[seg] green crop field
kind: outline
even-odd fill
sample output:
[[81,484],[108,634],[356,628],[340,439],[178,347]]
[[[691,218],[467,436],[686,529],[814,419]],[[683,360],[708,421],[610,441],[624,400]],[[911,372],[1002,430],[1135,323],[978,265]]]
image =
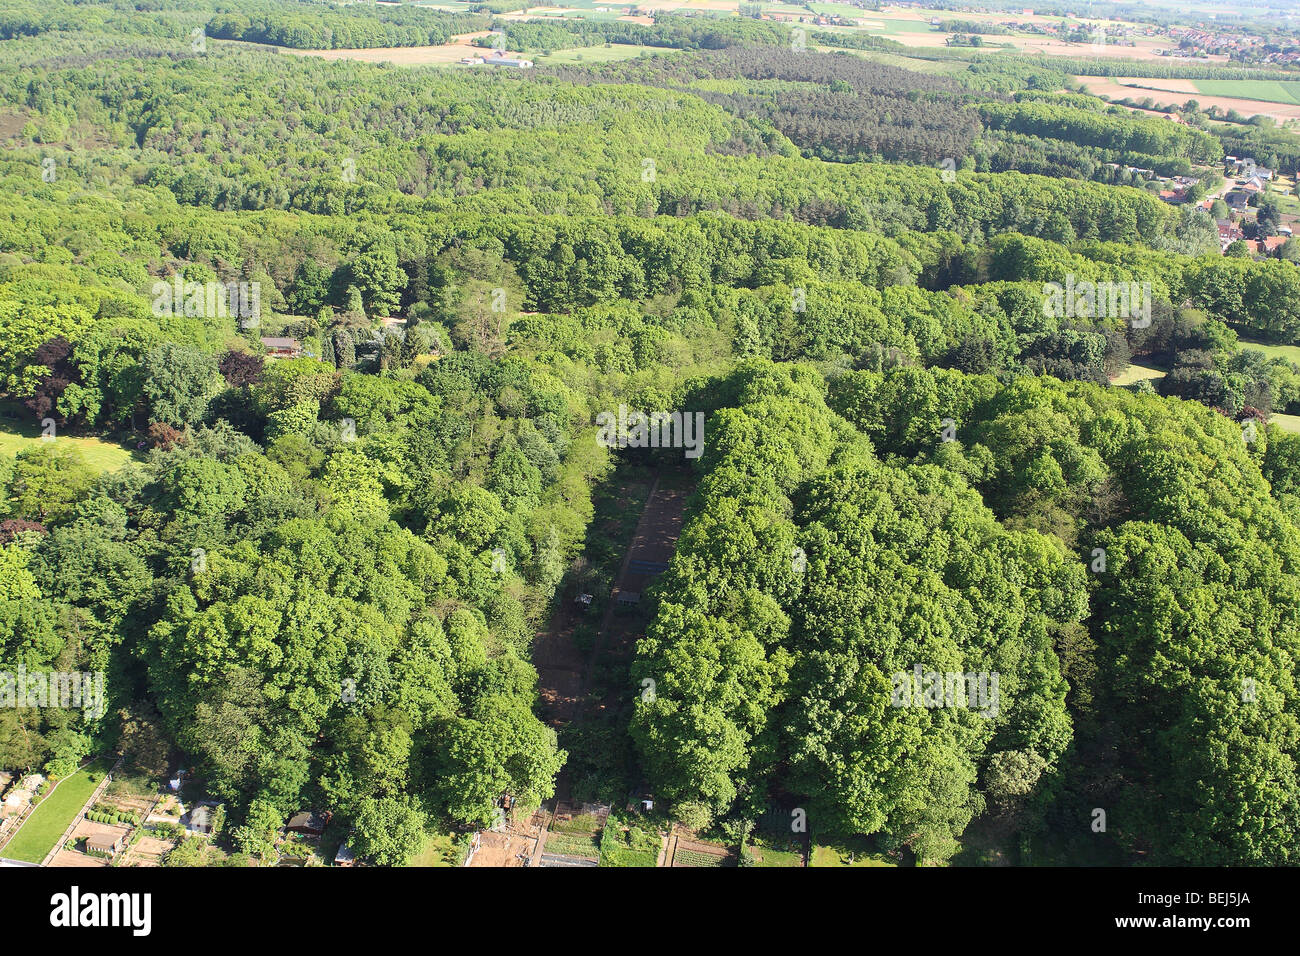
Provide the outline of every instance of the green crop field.
[[580,47],[556,51],[548,55],[539,53],[531,56],[535,63],[541,65],[556,65],[560,64],[609,62],[635,58],[643,54],[665,54],[675,52],[670,48],[625,44],[612,44],[607,46]]
[[683,866],[709,868],[716,868],[725,867],[730,865],[727,857],[690,849],[678,848],[674,853],[673,866]]
[[1197,90],[1206,95],[1225,96],[1288,104],[1300,104],[1300,81],[1230,80],[1196,80],[1194,84]]
[[38,863],[42,861],[71,822],[107,772],[107,765],[96,761],[59,783],[50,795],[42,801],[3,850],[3,855],[15,860]]
[[[839,16],[858,20],[863,24],[859,29],[869,34],[881,36],[904,33],[924,33],[933,30],[927,19],[886,19],[873,17],[871,12],[846,5],[831,3],[812,3],[810,8],[818,14],[825,16]],[[942,45],[942,35],[936,31],[937,45]]]

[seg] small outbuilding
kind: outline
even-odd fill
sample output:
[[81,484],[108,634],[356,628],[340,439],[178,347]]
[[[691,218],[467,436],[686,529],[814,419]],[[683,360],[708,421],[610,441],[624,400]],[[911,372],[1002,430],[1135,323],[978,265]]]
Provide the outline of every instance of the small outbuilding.
[[97,853],[111,856],[121,849],[125,841],[125,833],[95,833],[86,838],[86,850],[90,853]]
[[269,358],[275,359],[288,358],[296,358],[302,356],[302,348],[298,340],[290,337],[261,337],[260,342],[266,348]]
[[208,805],[198,805],[180,820],[190,832],[206,835],[212,834],[215,819],[215,808]]
[[286,826],[286,831],[312,836],[321,836],[329,822],[330,816],[328,812],[321,814],[311,811],[302,811],[292,816]]

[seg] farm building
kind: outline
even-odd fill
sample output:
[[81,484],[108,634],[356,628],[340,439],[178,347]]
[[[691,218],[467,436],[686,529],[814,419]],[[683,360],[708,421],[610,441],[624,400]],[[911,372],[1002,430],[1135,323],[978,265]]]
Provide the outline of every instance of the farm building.
[[517,57],[501,55],[497,55],[483,59],[484,65],[513,67],[518,68],[530,68],[534,66],[533,61]]

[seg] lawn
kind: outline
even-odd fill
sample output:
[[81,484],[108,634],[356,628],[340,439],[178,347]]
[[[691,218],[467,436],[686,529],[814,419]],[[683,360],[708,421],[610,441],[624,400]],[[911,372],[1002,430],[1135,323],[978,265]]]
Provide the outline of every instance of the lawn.
[[1132,385],[1144,380],[1154,381],[1162,378],[1168,373],[1153,366],[1131,363],[1123,372],[1111,379],[1111,384],[1120,387]]
[[42,801],[3,850],[3,856],[26,862],[40,863],[75,817],[107,772],[107,766],[98,760],[65,779]]
[[455,867],[460,857],[460,849],[456,844],[454,836],[450,834],[436,833],[428,836],[420,852],[415,855],[407,865],[411,867]]
[[[60,434],[53,441],[76,449],[87,464],[100,473],[114,471],[124,466],[133,456],[133,452],[120,444],[94,437],[85,437]],[[0,454],[12,456],[25,449],[39,444],[42,440],[40,425],[29,420],[25,414],[18,420],[6,418],[0,419]],[[7,405],[3,407],[7,411],[13,410],[13,406]]]
[[752,867],[803,867],[802,851],[798,849],[792,840],[776,841],[752,837],[746,851],[752,858]]
[[809,861],[809,867],[897,867],[897,862],[884,855],[869,849],[863,840],[858,839],[826,844],[814,844]]
[[1290,345],[1269,344],[1250,340],[1239,336],[1239,343],[1242,349],[1250,349],[1262,352],[1269,358],[1283,358],[1300,367],[1300,346]]
[[1269,418],[1270,423],[1276,424],[1284,431],[1295,433],[1300,433],[1300,415],[1291,415],[1279,413],[1272,413]]
[[1289,192],[1275,192],[1272,194],[1277,201],[1278,207],[1283,214],[1294,215],[1300,215],[1300,200],[1294,195]]

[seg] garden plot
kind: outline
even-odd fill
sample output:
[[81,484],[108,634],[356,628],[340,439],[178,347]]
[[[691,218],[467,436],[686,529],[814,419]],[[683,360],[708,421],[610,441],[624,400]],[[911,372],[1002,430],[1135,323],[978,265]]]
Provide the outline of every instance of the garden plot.
[[734,854],[723,845],[679,836],[675,843],[672,860],[670,865],[674,867],[731,867],[736,865]]
[[544,836],[540,862],[542,866],[597,866],[601,856],[601,837],[610,808],[591,808],[576,814],[561,805],[557,810],[550,828]]
[[161,865],[161,861],[166,854],[173,849],[177,842],[174,837],[160,835],[157,831],[146,829],[144,833],[130,849],[129,865],[145,867]]
[[662,835],[654,829],[640,826],[633,822],[625,827],[621,822],[611,821],[605,826],[600,848],[600,865],[608,867],[656,867],[663,843]]
[[111,866],[109,858],[94,855],[86,852],[86,841],[92,837],[106,837],[115,842],[127,840],[131,831],[129,826],[96,822],[83,816],[74,830],[72,835],[49,865],[55,867]]
[[121,841],[124,848],[117,856],[127,853],[126,846],[135,830],[144,820],[153,801],[142,797],[130,796],[111,798],[106,794],[81,816],[71,836],[51,862],[50,866],[110,866],[109,859],[86,852],[86,840],[92,837],[110,837],[115,842]]

